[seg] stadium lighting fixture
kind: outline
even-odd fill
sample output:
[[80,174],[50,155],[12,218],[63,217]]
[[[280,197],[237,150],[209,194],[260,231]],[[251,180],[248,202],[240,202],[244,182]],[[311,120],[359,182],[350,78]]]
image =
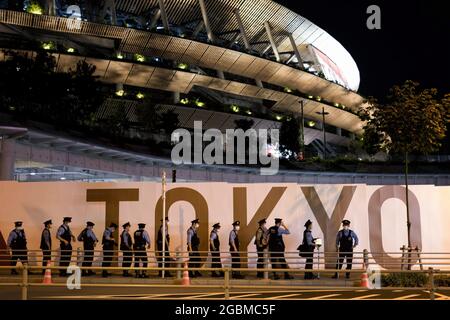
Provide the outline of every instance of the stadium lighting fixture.
[[184,63],[179,63],[178,66],[178,68],[184,70],[188,69],[188,64]]
[[205,107],[205,103],[201,101],[197,100],[196,101],[195,103],[197,107]]
[[69,53],[74,53],[75,51],[75,49],[73,48],[68,48],[67,51]]
[[55,48],[55,44],[52,42],[45,42],[43,43],[42,43],[41,47],[43,48],[41,49],[48,50],[53,50]]
[[316,122],[312,121],[308,121],[308,123],[307,123],[309,127],[314,127],[316,124]]
[[135,54],[135,57],[136,61],[141,62],[145,62],[145,57],[143,55],[139,54]]
[[116,55],[117,59],[118,59],[122,60],[124,57],[121,53],[119,53]]
[[184,98],[180,100],[180,103],[184,105],[185,105],[189,104],[189,99],[188,98]]
[[136,98],[141,99],[143,99],[145,96],[143,93],[139,92],[136,94]]
[[125,95],[125,91],[122,89],[118,89],[115,93],[117,96],[122,97]]
[[231,110],[236,113],[238,113],[240,110],[239,106],[238,106],[234,104],[232,105],[231,106]]

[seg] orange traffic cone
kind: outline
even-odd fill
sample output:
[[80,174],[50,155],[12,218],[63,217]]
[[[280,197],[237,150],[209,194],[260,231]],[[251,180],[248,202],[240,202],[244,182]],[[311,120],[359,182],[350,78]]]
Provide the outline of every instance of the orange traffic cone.
[[190,285],[190,281],[188,269],[187,263],[185,263],[184,268],[182,282],[181,284],[184,286],[188,286]]
[[363,272],[361,276],[361,280],[360,287],[369,288],[370,288],[369,285],[369,281],[367,272]]
[[[50,284],[52,283],[51,276],[51,269],[47,268],[46,268],[44,277],[43,282],[43,284]],[[49,260],[47,263],[47,267],[50,267],[51,266],[51,262]]]

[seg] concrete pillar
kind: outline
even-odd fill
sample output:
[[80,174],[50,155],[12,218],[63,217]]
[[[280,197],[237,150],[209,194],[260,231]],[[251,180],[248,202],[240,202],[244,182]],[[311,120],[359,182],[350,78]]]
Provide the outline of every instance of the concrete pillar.
[[172,95],[173,99],[173,103],[176,104],[178,104],[180,101],[180,92],[173,92]]
[[291,33],[290,32],[288,36],[292,47],[295,55],[298,61],[298,66],[302,69],[304,69],[303,62],[302,58],[301,57],[300,53],[293,37]]
[[255,79],[256,85],[261,88],[264,88],[262,81],[258,79]]
[[203,19],[203,20],[208,37],[209,41],[211,42],[215,42],[215,38],[211,28],[210,25],[209,18],[208,18],[206,6],[204,0],[199,0],[199,3]]
[[216,70],[216,71],[218,78],[223,79],[224,81],[225,77],[223,71],[219,70]]
[[14,180],[15,160],[15,149],[16,143],[15,139],[10,139],[2,138],[0,141],[0,181],[9,181]]
[[251,50],[251,46],[248,38],[241,18],[239,9],[235,9],[234,12],[236,16],[237,22],[239,26],[240,32],[240,34],[244,42],[245,48],[250,51]]
[[277,61],[280,62],[281,60],[280,55],[273,37],[269,22],[267,20],[264,24],[269,40],[273,51]]
[[46,14],[51,16],[55,16],[56,14],[56,5],[55,0],[46,0]]
[[169,21],[168,20],[167,13],[165,7],[164,0],[158,0],[159,8],[160,8],[160,12],[164,28],[166,33],[170,33]]
[[196,38],[198,34],[204,27],[204,22],[202,21],[200,21],[197,25],[192,35],[194,39],[195,38]]
[[158,20],[161,18],[161,11],[162,10],[158,9],[152,18],[152,20],[150,22],[149,26],[150,30],[153,30],[157,25]]
[[104,7],[99,8],[99,15],[100,13],[99,21],[103,21],[103,18],[107,15],[105,14],[110,14],[111,16],[111,24],[115,26],[117,23],[116,5],[114,1],[115,0],[106,0],[104,5],[102,6]]

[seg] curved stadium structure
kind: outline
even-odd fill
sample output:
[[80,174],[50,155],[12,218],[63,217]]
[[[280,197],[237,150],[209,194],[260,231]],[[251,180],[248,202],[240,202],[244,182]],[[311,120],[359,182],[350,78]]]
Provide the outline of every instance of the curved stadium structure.
[[[159,112],[171,110],[177,113],[182,127],[192,128],[195,120],[203,121],[203,129],[216,128],[223,130],[235,127],[236,120],[243,119],[251,120],[253,128],[279,128],[283,119],[300,116],[303,104],[305,144],[319,153],[323,150],[322,129],[327,130],[327,153],[341,153],[362,129],[362,123],[356,113],[364,105],[364,99],[357,92],[360,80],[357,65],[345,48],[327,32],[300,15],[271,0],[140,0],[70,1],[61,0],[11,1],[0,0],[0,38],[3,49],[15,50],[33,57],[36,44],[55,55],[58,71],[73,70],[81,59],[96,66],[95,74],[103,84],[116,88],[115,94],[108,98],[95,115],[99,118],[106,117],[118,108],[124,108],[130,122],[137,121],[136,111],[143,96],[154,97]],[[325,126],[322,122],[322,111],[328,112]],[[0,59],[7,59],[7,51],[1,50]]]

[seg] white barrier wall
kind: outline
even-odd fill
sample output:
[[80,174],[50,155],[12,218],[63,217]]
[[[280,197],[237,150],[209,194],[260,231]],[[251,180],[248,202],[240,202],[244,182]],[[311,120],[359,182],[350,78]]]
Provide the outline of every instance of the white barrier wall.
[[[344,217],[352,222],[351,228],[358,234],[360,241],[358,251],[365,249],[377,253],[398,251],[402,245],[407,244],[405,190],[402,186],[328,185],[266,184],[192,183],[186,184],[179,183],[167,185],[167,205],[170,221],[171,251],[186,251],[186,231],[194,217],[200,217],[201,250],[207,250],[209,233],[213,224],[220,221],[221,251],[229,251],[228,236],[234,220],[241,220],[241,250],[255,251],[253,243],[258,220],[268,217],[268,227],[272,226],[274,218],[283,218],[292,234],[284,237],[287,251],[294,251],[301,242],[305,221],[310,219],[314,222],[313,235],[324,239],[325,251],[333,251],[336,234]],[[113,221],[120,226],[129,221],[134,232],[138,223],[146,223],[154,249],[156,230],[159,226],[162,213],[161,199],[161,183],[100,183],[56,182],[30,183],[0,182],[0,229],[1,233],[0,244],[3,248],[9,232],[14,228],[14,221],[23,221],[30,249],[38,249],[44,220],[53,219],[53,235],[65,216],[73,216],[71,227],[77,237],[88,220],[94,221],[96,234],[99,239],[106,225]],[[412,229],[412,244],[418,246],[425,252],[450,252],[450,211],[450,187],[412,186],[410,190],[410,197]],[[389,260],[374,259],[382,266],[389,269]],[[58,241],[54,238],[54,248],[58,248]],[[78,242],[74,247],[82,246]]]

